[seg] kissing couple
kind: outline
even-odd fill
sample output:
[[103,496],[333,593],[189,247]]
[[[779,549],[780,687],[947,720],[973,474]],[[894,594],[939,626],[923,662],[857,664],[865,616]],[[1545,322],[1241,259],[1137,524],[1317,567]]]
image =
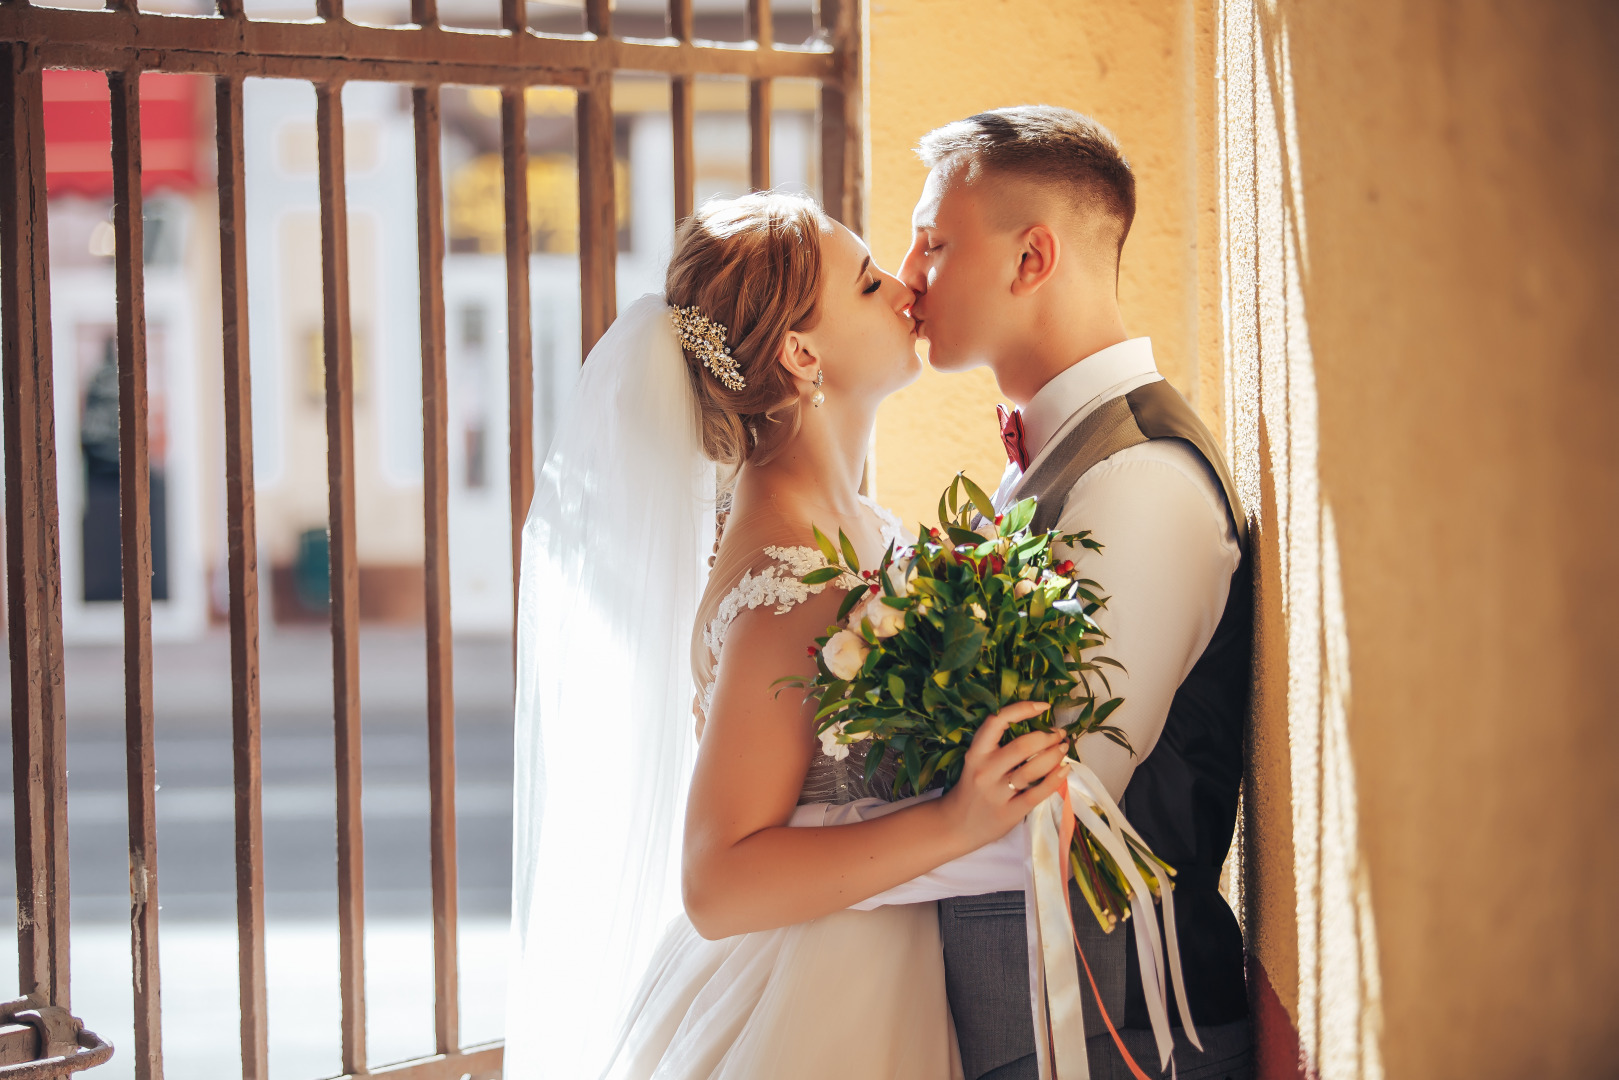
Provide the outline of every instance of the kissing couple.
[[[1235,827],[1250,679],[1252,608],[1246,521],[1217,442],[1156,368],[1149,339],[1128,337],[1117,301],[1118,262],[1135,213],[1135,176],[1110,131],[1072,110],[1030,105],[982,113],[927,133],[918,150],[930,173],[913,215],[914,240],[896,276],[878,267],[860,239],[804,198],[770,192],[708,203],[679,227],[663,293],[628,307],[589,355],[565,422],[547,456],[523,535],[517,658],[513,928],[504,1074],[510,1080],[1044,1080],[1055,1073],[1033,1010],[1024,895],[1029,847],[1024,818],[1066,788],[1070,752],[1097,775],[1153,850],[1176,870],[1174,920],[1194,1028],[1155,1043],[1143,984],[1164,985],[1129,933],[1103,933],[1071,883],[1075,931],[1087,970],[1083,1052],[1059,1077],[1249,1078],[1252,1070],[1241,929],[1217,887]],[[1116,724],[1129,741],[1035,731],[1002,742],[1009,725],[1038,716],[1046,702],[1016,702],[987,719],[974,738],[954,786],[895,801],[895,762],[866,762],[865,742],[822,752],[812,702],[778,688],[781,677],[814,675],[813,640],[835,619],[842,590],[800,580],[828,563],[811,532],[845,536],[864,566],[915,538],[860,490],[879,403],[920,374],[919,339],[940,372],[987,365],[1018,410],[1001,417],[1009,465],[993,500],[996,511],[1032,495],[1053,526],[1105,544],[1063,553],[1110,595],[1096,618],[1118,663]]]

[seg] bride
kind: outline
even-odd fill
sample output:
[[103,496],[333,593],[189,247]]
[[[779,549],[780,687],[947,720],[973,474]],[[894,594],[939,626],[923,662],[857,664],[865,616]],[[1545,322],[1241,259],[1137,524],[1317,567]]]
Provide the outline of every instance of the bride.
[[[1033,716],[1043,705],[1015,704],[983,726],[951,791],[862,816],[836,812],[859,799],[891,799],[892,767],[880,766],[869,784],[859,744],[842,761],[823,754],[813,732],[813,707],[772,683],[814,669],[806,646],[832,622],[848,581],[808,587],[798,579],[826,563],[809,541],[812,526],[847,535],[866,566],[901,536],[897,519],[858,493],[879,402],[919,374],[910,290],[875,265],[860,240],[802,197],[761,193],[705,206],[680,228],[662,296],[646,296],[626,310],[590,355],[566,420],[547,458],[524,532],[519,613],[513,931],[504,1075],[510,1080],[829,1078],[928,1080],[961,1075],[945,992],[935,904],[850,908],[1003,836],[1066,781],[1061,737],[1035,732],[998,747],[1007,724]],[[715,540],[716,483],[731,499],[721,539]]]

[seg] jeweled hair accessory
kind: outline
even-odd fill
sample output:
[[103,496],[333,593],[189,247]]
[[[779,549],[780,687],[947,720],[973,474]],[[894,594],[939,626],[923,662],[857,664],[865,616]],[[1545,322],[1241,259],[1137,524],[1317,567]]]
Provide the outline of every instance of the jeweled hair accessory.
[[701,314],[694,305],[672,309],[671,316],[681,346],[694,354],[721,384],[733,392],[744,390],[746,384],[738,369],[738,363],[726,344],[727,328]]

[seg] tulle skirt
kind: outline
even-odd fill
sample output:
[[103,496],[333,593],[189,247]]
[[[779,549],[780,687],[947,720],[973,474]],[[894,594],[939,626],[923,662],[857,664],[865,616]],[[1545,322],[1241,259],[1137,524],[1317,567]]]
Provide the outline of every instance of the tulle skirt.
[[702,939],[683,915],[673,922],[660,943],[630,1011],[622,1039],[606,1078],[625,1080],[961,1080],[962,1071],[947,1000],[936,905],[927,903],[834,913],[802,924],[713,941]]

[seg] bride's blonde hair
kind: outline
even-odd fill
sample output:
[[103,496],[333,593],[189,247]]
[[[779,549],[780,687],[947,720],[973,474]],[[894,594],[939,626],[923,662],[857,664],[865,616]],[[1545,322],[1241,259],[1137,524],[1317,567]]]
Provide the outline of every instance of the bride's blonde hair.
[[744,384],[741,390],[727,389],[691,350],[683,350],[701,417],[702,442],[708,458],[734,469],[745,462],[764,464],[798,431],[801,398],[791,376],[776,358],[787,331],[809,331],[817,323],[822,264],[821,238],[832,231],[832,221],[811,198],[769,191],[707,203],[680,225],[666,277],[665,298],[673,308],[697,307],[699,313],[727,329],[726,341]]

